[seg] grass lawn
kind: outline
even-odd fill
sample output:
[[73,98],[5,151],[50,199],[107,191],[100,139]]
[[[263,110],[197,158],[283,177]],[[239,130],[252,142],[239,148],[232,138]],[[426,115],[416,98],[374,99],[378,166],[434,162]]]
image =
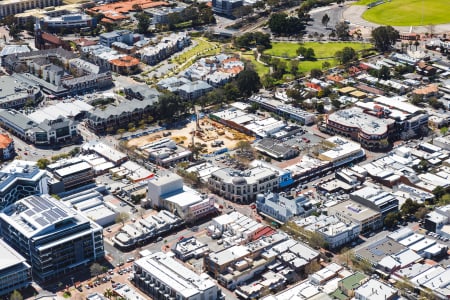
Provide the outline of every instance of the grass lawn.
[[181,64],[194,57],[197,55],[199,56],[204,55],[212,55],[216,54],[220,52],[220,47],[218,47],[218,43],[210,42],[200,38],[196,38],[192,40],[196,41],[197,45],[185,52],[179,55],[176,55],[173,60],[179,64]]
[[289,58],[293,58],[297,57],[296,50],[301,46],[308,48],[312,48],[314,51],[317,59],[334,57],[334,55],[337,51],[341,50],[345,47],[351,47],[357,51],[373,47],[371,45],[366,43],[346,42],[325,42],[321,43],[317,42],[296,43],[282,42],[272,42],[272,48],[264,51],[264,54],[269,54],[267,55]]
[[352,4],[355,5],[367,5],[373,2],[376,2],[376,0],[360,0]]
[[330,63],[330,67],[336,67],[334,66],[338,65],[338,61],[334,59],[325,59],[327,60],[308,61],[300,61],[299,65],[298,66],[300,72],[306,73],[310,72],[311,69],[318,69],[322,70],[322,66],[323,62],[327,61]]
[[[413,26],[450,23],[450,0],[392,0],[367,10],[363,15],[363,18],[371,22],[382,24],[397,26]],[[364,2],[367,0],[363,0],[358,2]]]
[[254,66],[255,70],[258,74],[260,77],[260,78],[266,74],[270,73],[269,72],[269,67],[255,60],[253,54],[242,54],[241,57],[242,59],[249,60],[252,64]]

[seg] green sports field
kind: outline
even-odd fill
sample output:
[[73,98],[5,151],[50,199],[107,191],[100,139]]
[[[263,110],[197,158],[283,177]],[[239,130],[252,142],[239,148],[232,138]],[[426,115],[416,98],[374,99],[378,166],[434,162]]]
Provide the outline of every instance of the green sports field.
[[322,42],[324,43],[316,42],[295,43],[285,42],[272,42],[272,48],[264,51],[264,55],[265,54],[278,57],[289,58],[297,58],[296,50],[301,46],[308,48],[312,48],[314,51],[317,59],[329,58],[333,58],[336,52],[341,50],[345,47],[350,47],[358,51],[365,49],[371,48],[373,45],[365,43],[349,42]]
[[[380,24],[398,26],[421,26],[450,23],[450,0],[395,0],[387,1],[386,2],[365,11],[362,17],[368,21]],[[376,1],[361,0],[355,4],[361,5],[365,5]]]

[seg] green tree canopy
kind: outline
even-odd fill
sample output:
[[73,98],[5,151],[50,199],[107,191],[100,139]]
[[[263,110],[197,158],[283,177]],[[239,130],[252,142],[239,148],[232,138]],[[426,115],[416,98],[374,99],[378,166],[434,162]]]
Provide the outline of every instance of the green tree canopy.
[[391,26],[382,26],[378,27],[372,31],[372,37],[374,41],[375,46],[380,52],[384,52],[390,50],[391,48],[399,38],[399,32],[396,30]]
[[245,70],[241,72],[240,72],[238,76],[237,75],[236,83],[239,90],[242,96],[246,96],[246,97],[250,96],[253,92],[257,92],[261,86],[261,84],[259,76],[257,72],[253,70]]

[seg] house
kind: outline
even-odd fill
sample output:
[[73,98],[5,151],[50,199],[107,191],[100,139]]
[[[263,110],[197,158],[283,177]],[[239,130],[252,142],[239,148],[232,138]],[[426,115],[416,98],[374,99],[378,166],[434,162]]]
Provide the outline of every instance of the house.
[[207,83],[203,81],[199,80],[200,81],[190,82],[192,83],[187,83],[177,88],[177,92],[180,97],[185,100],[193,100],[198,98],[213,90],[213,87]]

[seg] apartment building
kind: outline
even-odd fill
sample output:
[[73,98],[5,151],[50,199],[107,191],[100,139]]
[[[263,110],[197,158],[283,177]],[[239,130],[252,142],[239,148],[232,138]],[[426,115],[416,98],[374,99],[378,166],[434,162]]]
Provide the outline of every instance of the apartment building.
[[100,35],[100,38],[99,43],[104,46],[109,47],[115,42],[120,42],[124,43],[128,45],[132,45],[133,44],[134,34],[132,31],[126,30],[115,30],[115,31],[104,33]]
[[24,80],[10,76],[2,76],[0,79],[0,108],[4,109],[13,108],[21,108],[28,103],[35,103],[39,102],[42,96],[41,90],[39,86],[35,84],[30,84]]
[[158,252],[144,257],[138,260],[133,263],[134,275],[134,281],[137,287],[152,298],[157,299],[197,300],[209,300],[224,299],[219,288],[206,274],[198,274],[178,262],[169,254]]
[[26,262],[25,258],[0,239],[0,255],[2,258],[2,262],[0,265],[0,296],[8,296],[15,290],[19,290],[27,287],[31,284],[32,280],[31,273],[31,266]]
[[78,13],[79,14],[67,14],[59,16],[52,17],[46,16],[40,19],[40,24],[41,28],[48,28],[50,31],[59,30],[62,28],[66,29],[70,29],[88,27],[94,27],[97,25],[96,22],[97,19],[91,16],[86,14],[82,14]]
[[5,241],[26,258],[27,262],[32,266],[33,279],[38,282],[50,280],[57,280],[58,276],[82,269],[86,269],[91,263],[104,256],[103,235],[103,228],[47,194],[39,196],[34,195],[22,199],[0,211],[0,228]]

